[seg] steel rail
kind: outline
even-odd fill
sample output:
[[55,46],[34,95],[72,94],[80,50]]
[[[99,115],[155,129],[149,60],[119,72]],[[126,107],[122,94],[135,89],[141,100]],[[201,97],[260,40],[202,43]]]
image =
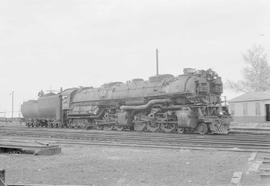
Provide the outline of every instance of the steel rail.
[[122,136],[116,135],[112,136],[112,135],[108,136],[99,134],[100,135],[79,135],[81,134],[72,135],[68,133],[50,133],[47,131],[46,133],[34,132],[36,133],[30,132],[12,131],[14,132],[9,132],[3,135],[15,135],[26,136],[41,137],[40,136],[49,138],[54,137],[54,138],[73,139],[99,140],[112,141],[121,141],[119,140],[126,141],[139,141],[149,141],[161,143],[162,142],[170,143],[174,142],[183,143],[201,143],[222,144],[233,143],[236,145],[245,145],[264,146],[270,144],[269,136],[268,138],[253,139],[249,136],[245,136],[241,138],[233,138],[235,139],[227,138],[228,139],[220,138],[210,138],[204,137],[206,138],[192,138],[195,136],[191,135],[190,135],[186,137],[182,137],[186,135],[182,135],[175,138],[154,137],[150,136]]
[[114,135],[123,136],[141,136],[139,137],[145,136],[150,137],[148,136],[155,137],[161,137],[172,138],[179,137],[183,138],[184,137],[188,137],[188,139],[191,135],[193,138],[200,138],[198,139],[205,138],[215,138],[213,139],[221,138],[225,139],[229,138],[230,139],[234,138],[238,138],[241,136],[247,136],[252,137],[252,140],[257,139],[265,139],[270,138],[270,135],[257,135],[243,134],[215,135],[205,135],[191,134],[187,134],[181,135],[183,134],[169,133],[161,133],[141,132],[134,132],[124,131],[126,132],[120,131],[107,131],[101,130],[103,131],[95,130],[79,130],[61,129],[41,128],[12,128],[0,127],[0,133],[7,132],[30,132],[34,131],[35,133],[46,132],[47,132],[58,134],[62,132],[74,135],[76,134],[85,135],[90,135],[88,134],[95,135],[101,135],[116,136]]
[[[213,147],[213,146],[217,148],[222,147],[240,148],[245,149],[245,148],[260,149],[270,149],[270,144],[269,135],[266,141],[266,138],[255,139],[249,138],[252,136],[242,136],[242,139],[229,139],[231,138],[224,139],[224,135],[223,138],[219,139],[218,135],[213,138],[206,138],[209,136],[202,136],[196,139],[197,135],[181,135],[176,138],[166,138],[165,136],[161,137],[160,136],[154,137],[150,135],[148,136],[144,136],[140,135],[136,136],[129,136],[127,135],[123,136],[119,135],[118,136],[119,132],[110,133],[110,136],[102,135],[107,133],[98,133],[98,135],[94,133],[89,133],[86,135],[82,135],[77,132],[71,136],[70,132],[63,133],[47,130],[39,132],[35,130],[27,131],[15,131],[10,131],[5,135],[16,135],[36,137],[53,138],[80,140],[84,139],[85,140],[96,141],[110,143],[118,143],[125,144],[123,143],[134,144],[138,143],[141,145],[149,145],[154,144],[158,146],[160,145],[179,146],[188,146],[192,147],[196,146]],[[0,131],[3,132],[3,130]]]
[[96,134],[90,133],[86,134],[74,133],[66,132],[68,133],[63,133],[52,131],[3,131],[3,130],[0,132],[3,136],[3,134],[14,135],[36,135],[55,136],[53,135],[61,136],[66,135],[75,137],[80,138],[101,138],[99,137],[106,138],[104,137],[111,139],[115,138],[119,139],[126,138],[133,139],[141,138],[139,139],[144,139],[151,138],[152,140],[156,139],[157,140],[165,140],[163,139],[171,140],[169,139],[177,140],[181,139],[181,140],[185,139],[194,140],[199,140],[201,141],[206,139],[207,140],[212,140],[210,139],[217,141],[217,140],[228,141],[235,140],[249,142],[261,142],[263,141],[270,142],[270,136],[263,136],[259,138],[256,135],[255,137],[250,135],[242,136],[218,136],[218,135],[213,137],[211,136],[202,136],[198,137],[197,135],[181,135],[171,136],[167,137],[166,135],[153,136],[151,132],[149,135],[135,135],[137,136],[131,135],[124,135],[126,136],[119,135],[118,136],[119,132],[111,133],[108,136],[106,133],[102,133]]
[[[49,140],[53,142],[54,143],[60,144],[79,145],[97,145],[112,146],[137,147],[156,148],[177,149],[189,149],[202,150],[213,149],[229,151],[253,152],[255,151],[268,152],[269,152],[269,148],[256,147],[252,146],[244,146],[240,148],[236,147],[234,146],[236,145],[228,144],[226,146],[222,145],[217,146],[217,145],[213,146],[202,144],[197,144],[191,143],[185,144],[179,144],[157,143],[143,141],[143,142],[138,141],[128,142],[121,141],[119,142],[115,141],[111,141],[89,140],[80,140],[64,139],[50,138],[52,139],[45,138],[27,137],[23,136],[25,137],[12,137],[11,141],[12,140],[26,140],[24,139],[31,140]],[[7,138],[2,137],[2,140],[5,139]]]

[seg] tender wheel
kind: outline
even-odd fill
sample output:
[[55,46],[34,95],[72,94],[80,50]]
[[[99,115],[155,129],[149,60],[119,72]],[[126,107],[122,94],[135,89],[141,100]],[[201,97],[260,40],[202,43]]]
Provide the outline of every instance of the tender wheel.
[[96,129],[97,127],[97,130],[103,130],[103,126],[101,125],[97,125]]
[[113,125],[104,125],[103,128],[103,130],[109,131],[113,129]]
[[137,131],[144,131],[146,128],[146,123],[144,122],[135,122],[134,126],[134,130]]
[[18,150],[13,153],[17,154],[21,154],[22,152]]
[[147,130],[151,132],[157,132],[160,128],[160,124],[153,122],[149,122],[147,125]]
[[19,154],[23,153],[19,150],[12,150],[8,151],[8,154]]
[[114,126],[114,129],[118,131],[123,131],[124,130],[124,126],[121,126],[118,125]]
[[170,133],[175,131],[176,129],[176,125],[175,124],[167,123],[163,123],[163,125],[162,123],[160,127],[163,132]]
[[208,126],[204,123],[200,123],[197,128],[197,132],[202,135],[206,134],[207,132],[208,134]]
[[177,133],[182,134],[184,134],[185,130],[184,128],[178,128],[177,131]]

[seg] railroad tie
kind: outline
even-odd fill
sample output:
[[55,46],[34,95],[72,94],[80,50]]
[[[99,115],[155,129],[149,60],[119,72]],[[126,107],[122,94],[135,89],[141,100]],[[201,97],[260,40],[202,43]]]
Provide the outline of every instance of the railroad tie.
[[270,164],[270,159],[265,159],[264,157],[263,164]]
[[260,168],[260,172],[259,174],[262,179],[266,179],[269,180],[270,178],[270,165],[269,167],[270,163],[270,157],[268,156],[267,156],[263,157],[263,159],[262,164],[265,166]]

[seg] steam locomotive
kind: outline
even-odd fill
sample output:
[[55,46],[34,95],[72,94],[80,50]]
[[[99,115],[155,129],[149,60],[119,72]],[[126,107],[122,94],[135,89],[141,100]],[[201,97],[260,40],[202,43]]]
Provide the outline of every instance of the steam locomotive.
[[221,134],[228,134],[231,118],[226,105],[222,104],[221,97],[223,90],[223,85],[220,77],[215,72],[210,69],[206,70],[197,70],[186,68],[182,75],[176,76],[168,74],[153,76],[147,80],[139,79],[134,79],[125,83],[119,82],[113,82],[105,84],[97,88],[90,87],[74,88],[67,89],[57,94],[50,93],[46,94],[40,93],[38,100],[30,100],[23,103],[21,107],[21,111],[28,127],[49,127],[56,128],[60,127],[73,128],[80,128],[106,130],[129,130],[155,132],[178,133]]

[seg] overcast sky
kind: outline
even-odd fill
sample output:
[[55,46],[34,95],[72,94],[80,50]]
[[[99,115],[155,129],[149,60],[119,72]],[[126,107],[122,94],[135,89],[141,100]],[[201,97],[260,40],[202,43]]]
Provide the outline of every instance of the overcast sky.
[[[175,75],[181,74],[184,67],[192,67],[198,69],[205,69],[212,68],[225,80],[238,80],[242,78],[241,72],[245,64],[241,55],[255,44],[262,44],[270,56],[270,1],[254,0],[245,0],[241,1],[229,0],[139,0],[0,0],[0,7],[0,97],[0,111],[11,111],[11,100],[10,91],[15,90],[15,111],[19,111],[21,103],[29,99],[35,99],[39,90],[44,90],[83,86],[98,86],[104,83],[114,81],[125,81],[135,78],[147,78],[155,73],[155,47],[160,49],[160,73],[169,73]],[[225,89],[225,95],[231,98],[237,94]]]

